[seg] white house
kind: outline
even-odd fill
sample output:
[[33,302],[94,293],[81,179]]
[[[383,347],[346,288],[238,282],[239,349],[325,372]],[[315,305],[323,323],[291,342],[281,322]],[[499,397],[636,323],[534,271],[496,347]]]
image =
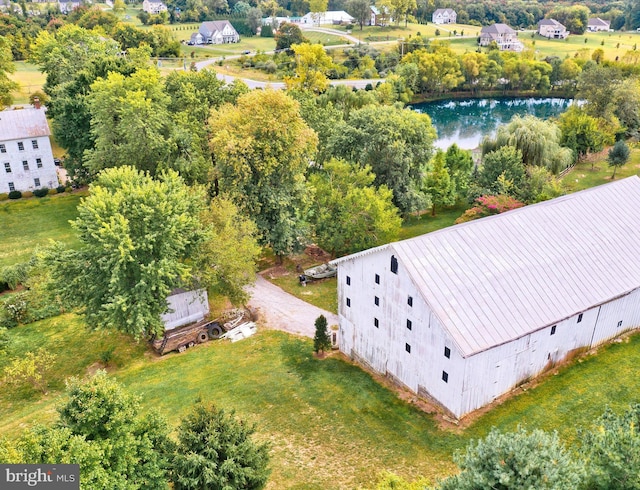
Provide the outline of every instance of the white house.
[[550,39],[565,39],[569,34],[569,33],[564,25],[554,19],[543,19],[538,22],[538,34],[541,36],[546,37]]
[[592,18],[588,19],[587,30],[591,32],[604,31],[610,31],[610,22],[605,20],[598,18]]
[[218,21],[212,21],[202,22],[198,32],[203,36],[204,43],[209,44],[237,43],[241,39],[238,33],[231,23],[227,20],[220,20]]
[[435,24],[452,24],[456,23],[457,18],[457,14],[454,9],[448,8],[442,9],[436,9],[432,15],[432,22]]
[[[58,7],[61,13],[63,14],[67,14],[71,12],[75,9],[83,5],[83,1],[77,0],[69,0],[71,1],[63,2],[59,1],[58,3]],[[85,3],[89,3],[91,2],[87,2]]]
[[347,256],[333,261],[338,267],[339,350],[373,371],[386,375],[421,396],[437,401],[455,417],[462,417],[554,365],[572,353],[598,345],[640,325],[640,178],[636,176],[559,198]]
[[160,12],[167,11],[167,5],[160,0],[143,0],[142,10],[150,14],[159,14]]
[[502,23],[497,23],[492,25],[483,27],[480,34],[479,41],[479,46],[488,46],[491,42],[495,42],[500,50],[513,51],[522,51],[524,45],[517,39],[517,32],[507,25]]
[[385,6],[380,6],[379,8],[375,6],[370,6],[370,10],[371,16],[368,25],[375,26],[385,26],[392,22],[393,22],[389,9]]
[[300,22],[303,24],[336,24],[351,23],[355,22],[355,18],[344,11],[327,11],[323,12],[310,12],[301,17]]
[[45,115],[44,109],[39,108],[0,111],[0,193],[7,193],[14,190],[25,191],[32,191],[42,187],[54,188],[58,186],[58,180],[49,138],[50,130]]

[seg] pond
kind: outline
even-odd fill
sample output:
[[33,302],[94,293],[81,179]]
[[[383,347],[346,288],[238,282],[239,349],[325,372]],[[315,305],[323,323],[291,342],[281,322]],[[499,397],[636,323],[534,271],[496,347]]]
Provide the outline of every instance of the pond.
[[523,98],[458,99],[416,104],[411,107],[415,110],[429,115],[438,134],[438,138],[434,145],[438,148],[446,149],[453,143],[464,149],[472,149],[477,148],[484,137],[494,135],[498,127],[509,122],[513,116],[518,115],[522,116],[530,114],[542,119],[556,117],[563,112],[573,103],[573,99],[555,98],[530,97]]

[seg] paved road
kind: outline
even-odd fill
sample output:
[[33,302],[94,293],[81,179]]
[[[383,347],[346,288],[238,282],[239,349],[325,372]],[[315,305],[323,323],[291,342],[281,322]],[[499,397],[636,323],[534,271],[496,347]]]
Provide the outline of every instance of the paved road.
[[286,292],[268,281],[261,276],[257,274],[256,283],[248,289],[251,295],[249,306],[259,309],[260,321],[264,322],[269,328],[285,331],[294,334],[313,338],[315,331],[315,319],[322,314],[326,317],[329,326],[338,324],[338,317],[334,314],[305,302]]

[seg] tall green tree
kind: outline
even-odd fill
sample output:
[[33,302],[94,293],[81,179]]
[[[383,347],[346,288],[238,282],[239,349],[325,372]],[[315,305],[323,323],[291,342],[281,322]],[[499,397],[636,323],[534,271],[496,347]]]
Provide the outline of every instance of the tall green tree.
[[461,149],[454,143],[449,147],[445,153],[445,162],[446,168],[450,176],[454,188],[454,192],[457,198],[465,198],[467,194],[470,179],[474,164],[470,151]]
[[316,152],[317,136],[306,124],[300,115],[298,103],[282,91],[267,90],[250,92],[238,98],[236,105],[225,105],[213,112],[209,122],[212,132],[210,143],[215,159],[215,178],[220,190],[229,196],[241,210],[255,220],[263,243],[271,246],[278,257],[295,250],[306,233],[307,190],[305,180],[305,174]]
[[432,205],[432,210],[431,215],[436,216],[436,207],[451,205],[455,203],[455,191],[454,186],[447,169],[445,165],[445,159],[443,151],[438,151],[434,157],[432,169],[427,174],[425,181],[425,189],[428,193],[430,197]]
[[276,50],[289,49],[295,44],[299,44],[308,43],[308,39],[305,38],[299,26],[291,23],[284,23],[279,28],[275,36],[276,44]]
[[615,179],[616,170],[620,167],[624,165],[628,162],[630,155],[630,151],[628,146],[624,140],[621,140],[616,142],[614,146],[609,150],[608,154],[607,159],[609,166],[613,168],[612,180]]
[[[513,197],[520,197],[525,184],[525,169],[522,159],[522,152],[518,149],[512,146],[503,146],[483,156],[482,165],[478,173],[477,182],[482,189],[481,194],[489,194],[493,195],[506,193],[505,191],[510,190],[509,194]],[[508,182],[509,189],[504,189],[504,181]]]
[[104,170],[90,187],[91,194],[78,206],[78,218],[71,224],[79,236],[81,247],[76,250],[66,250],[59,247],[47,257],[55,285],[68,305],[80,307],[87,318],[87,324],[96,328],[103,327],[124,331],[137,337],[163,334],[164,328],[160,316],[168,310],[166,298],[175,287],[192,287],[195,273],[191,265],[205,232],[198,216],[204,207],[203,196],[199,189],[188,188],[174,171],[165,172],[156,180],[130,166]]
[[9,105],[13,102],[12,92],[18,89],[19,85],[8,77],[8,74],[13,73],[15,69],[11,50],[11,46],[8,39],[4,37],[0,37],[0,110]]
[[309,178],[310,186],[313,190],[312,221],[315,233],[315,241],[322,248],[329,251],[334,255],[342,255],[359,251],[396,240],[400,231],[401,221],[397,209],[392,202],[392,192],[384,185],[373,187],[375,177],[368,167],[362,168],[356,165],[337,160],[331,160],[325,164],[323,168],[311,174]]
[[371,17],[370,2],[367,0],[348,0],[346,8],[347,12],[354,17],[356,21],[360,26],[360,30],[362,30],[364,25],[368,23]]
[[596,117],[591,116],[583,109],[573,104],[567,111],[560,115],[558,123],[561,131],[561,144],[571,149],[574,154],[574,160],[577,161],[585,157],[588,153],[600,151],[608,141],[613,140],[613,135],[603,132],[603,125]]
[[257,490],[265,487],[270,471],[268,467],[269,458],[268,445],[254,441],[255,427],[235,417],[234,411],[229,414],[211,404],[200,403],[196,404],[178,428],[178,441],[177,450],[172,462],[172,478],[175,490],[199,490],[204,489],[219,490],[234,489]]
[[400,109],[394,106],[384,106],[368,105],[360,109],[350,112],[348,119],[337,127],[329,141],[330,154],[371,169],[376,176],[374,183],[378,186],[385,185],[393,191],[394,204],[404,213],[423,208],[429,204],[428,196],[422,188],[422,182],[426,174],[433,152],[433,145],[436,135],[429,116],[409,109]]
[[314,347],[314,352],[317,354],[323,352],[331,347],[331,341],[327,327],[327,320],[324,315],[320,315],[315,321]]
[[562,444],[556,434],[548,434],[540,430],[529,432],[522,428],[513,433],[502,433],[494,428],[484,439],[472,442],[464,453],[457,453],[454,458],[462,473],[442,481],[439,490],[480,490],[493,489],[526,490],[530,489],[543,490],[576,489],[580,487],[584,473],[582,465],[576,462]]
[[297,89],[310,91],[316,93],[320,93],[325,91],[329,84],[326,73],[333,64],[331,57],[327,54],[323,46],[319,44],[295,44],[290,47],[295,52],[296,65],[294,77],[285,77],[285,82],[288,89]]

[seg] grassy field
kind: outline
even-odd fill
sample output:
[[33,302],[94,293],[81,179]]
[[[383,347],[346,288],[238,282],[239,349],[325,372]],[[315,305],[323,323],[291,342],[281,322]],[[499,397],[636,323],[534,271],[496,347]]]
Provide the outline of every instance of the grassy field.
[[78,244],[77,239],[68,222],[77,216],[76,209],[81,197],[87,193],[75,191],[72,195],[67,193],[41,198],[32,198],[0,202],[0,213],[2,225],[0,229],[0,267],[26,261],[36,247],[46,245],[52,240],[61,241],[72,246]]
[[23,61],[15,62],[16,71],[12,74],[10,74],[10,78],[15,81],[20,85],[19,89],[14,93],[14,104],[22,104],[29,103],[29,97],[34,91],[41,90],[46,80],[46,75],[40,72],[37,66]]
[[63,380],[70,375],[84,375],[104,366],[103,359],[106,352],[111,352],[112,359],[107,367],[111,374],[142,398],[143,407],[159,409],[174,427],[197,397],[214,401],[221,407],[236,408],[238,415],[258,425],[258,438],[271,442],[272,474],[268,488],[327,489],[370,487],[381,470],[389,470],[410,478],[421,474],[435,480],[454,471],[450,454],[466,445],[470,439],[484,436],[492,426],[511,431],[519,424],[558,432],[565,441],[574,441],[578,429],[600,414],[606,404],[619,411],[640,397],[640,378],[635,375],[640,357],[640,336],[605,348],[596,356],[590,356],[558,372],[476,419],[469,428],[442,427],[436,418],[419,410],[379,384],[370,375],[335,355],[321,361],[312,357],[312,341],[273,331],[260,331],[256,336],[238,343],[214,342],[202,345],[183,353],[158,358],[127,337],[106,332],[88,332],[80,319],[71,314],[11,330],[13,343],[8,354],[0,357],[0,369],[10,358],[43,345],[58,356],[50,376],[49,394],[43,396],[30,388],[3,387],[0,403],[0,433],[15,437],[24,427],[36,422],[47,423],[55,419],[55,408],[61,401]]

